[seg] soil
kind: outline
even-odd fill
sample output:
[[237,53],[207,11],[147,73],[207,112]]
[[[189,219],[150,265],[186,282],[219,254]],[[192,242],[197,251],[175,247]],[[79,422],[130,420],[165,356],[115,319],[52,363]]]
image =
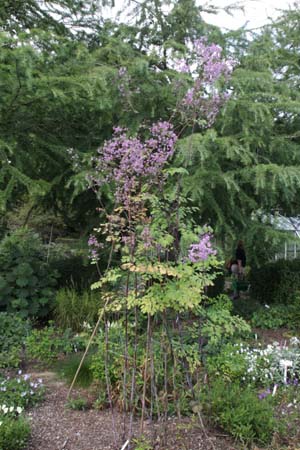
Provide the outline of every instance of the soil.
[[[31,426],[32,433],[30,441],[26,450],[121,450],[126,441],[123,430],[124,417],[122,413],[114,412],[115,428],[112,424],[112,416],[110,410],[101,411],[90,408],[84,411],[73,410],[66,407],[68,388],[65,383],[58,379],[54,372],[31,372],[33,378],[43,378],[46,388],[45,400],[27,413]],[[221,432],[205,429],[205,433],[200,427],[198,421],[171,419],[167,424],[144,422],[144,434],[153,444],[154,450],[234,450],[238,448],[228,436]],[[72,397],[80,396],[82,398],[87,398],[90,403],[92,402],[92,390],[85,391],[81,389],[73,392]],[[134,428],[137,433],[140,423],[135,423]],[[126,450],[133,449],[135,445],[127,445]],[[138,447],[145,450],[150,447]]]
[[290,330],[284,328],[276,329],[259,329],[253,328],[252,331],[255,335],[256,334],[261,343],[265,344],[265,345],[269,344],[273,344],[274,342],[278,342],[279,344],[284,345],[288,343],[290,338],[294,335]]

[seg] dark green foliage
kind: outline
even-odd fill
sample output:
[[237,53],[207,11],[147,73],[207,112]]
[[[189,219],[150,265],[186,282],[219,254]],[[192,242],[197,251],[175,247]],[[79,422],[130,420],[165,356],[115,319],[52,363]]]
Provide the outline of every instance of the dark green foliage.
[[90,288],[91,285],[99,279],[99,274],[95,265],[90,264],[82,255],[76,254],[71,254],[63,251],[60,255],[51,256],[49,263],[51,269],[57,273],[57,288],[74,288],[79,291]]
[[74,289],[62,289],[57,292],[56,297],[55,311],[54,312],[57,324],[63,329],[70,329],[73,331],[82,331],[86,325],[92,326],[97,322],[99,310],[103,303],[100,292],[83,291],[81,294]]
[[247,362],[244,355],[236,352],[238,347],[232,344],[231,342],[226,345],[222,346],[218,354],[213,354],[207,358],[206,363],[206,367],[209,377],[214,380],[221,379],[224,381],[233,382],[239,382],[245,374],[247,370]]
[[[190,204],[199,207],[194,217],[198,223],[211,225],[223,247],[230,252],[233,238],[244,236],[249,261],[261,263],[278,248],[283,235],[273,228],[269,215],[277,211],[291,215],[300,212],[299,193],[299,75],[297,53],[300,42],[294,27],[299,21],[299,10],[294,8],[270,26],[250,36],[243,31],[223,34],[220,30],[205,23],[201,15],[205,7],[197,5],[194,0],[172,0],[166,13],[163,1],[143,1],[134,6],[132,25],[104,22],[101,16],[102,1],[60,0],[41,3],[36,0],[6,0],[0,7],[1,26],[8,32],[1,35],[1,60],[0,69],[2,100],[0,108],[0,208],[5,214],[23,198],[34,206],[53,211],[61,217],[68,232],[87,233],[97,221],[95,210],[97,202],[94,193],[87,190],[85,158],[89,158],[102,143],[111,136],[113,123],[136,131],[139,125],[171,117],[177,99],[170,81],[179,76],[169,66],[173,56],[184,57],[188,52],[186,43],[201,36],[223,45],[227,56],[232,55],[239,61],[230,85],[232,95],[211,130],[185,129],[179,141],[175,165],[184,165],[189,173],[181,178],[181,184]],[[120,94],[118,72],[121,67],[127,67],[126,93]],[[76,173],[68,148],[74,148],[80,155]],[[112,199],[109,192],[102,192],[102,204],[109,209]],[[5,217],[0,225],[5,230]],[[268,247],[268,256],[265,251],[265,242]]]
[[255,442],[261,445],[269,444],[276,429],[276,424],[273,413],[272,398],[266,398],[261,401],[251,387],[241,388],[238,383],[227,384],[220,380],[216,380],[201,394],[202,404],[205,411],[214,423],[218,424],[226,431],[242,442],[248,445]]
[[8,418],[1,420],[0,433],[0,450],[21,450],[25,448],[30,435],[30,427],[28,421],[22,418],[17,419]]
[[99,26],[101,18],[99,15],[103,5],[110,5],[113,3],[108,0],[85,0],[83,3],[82,0],[51,0],[44,2],[37,0],[3,0],[0,7],[0,15],[1,27],[6,31],[14,34],[23,30],[34,29],[49,29],[54,31],[59,35],[68,35],[75,38],[76,33],[84,34],[91,28],[96,30]]
[[[92,51],[84,40],[77,40],[48,31],[35,30],[30,33],[20,33],[15,40],[5,35],[0,35],[1,47],[1,60],[0,69],[2,92],[2,102],[0,108],[0,129],[1,133],[0,152],[0,208],[4,213],[16,205],[16,198],[28,197],[31,203],[59,214],[70,231],[82,232],[91,229],[95,223],[97,201],[93,192],[87,190],[86,165],[79,164],[85,157],[89,161],[91,154],[112,134],[112,126],[119,123],[135,130],[142,122],[170,116],[167,107],[174,108],[174,98],[171,94],[168,76],[153,69],[150,59],[133,44],[128,42],[128,32],[125,37],[114,24],[108,25],[93,38],[101,41]],[[119,91],[118,68],[127,66],[131,81],[130,90],[134,91],[139,87],[141,93],[134,93],[129,105]],[[80,156],[75,175],[72,157],[68,151],[71,147],[79,152]],[[109,199],[104,194],[104,201],[109,204]],[[137,33],[135,29],[133,34],[135,41]]]
[[292,304],[288,306],[287,316],[287,320],[286,323],[287,327],[293,330],[299,330],[300,328],[300,300],[299,291],[296,296],[295,300]]
[[282,327],[287,326],[288,320],[288,313],[289,305],[278,305],[274,304],[267,308],[262,306],[256,311],[254,313],[251,320],[251,325],[256,328],[277,329]]
[[280,303],[281,304],[288,304],[294,301],[297,293],[300,289],[300,259],[295,259],[293,260],[277,260],[279,261],[269,263],[259,268],[253,268],[250,274],[251,296],[260,302],[264,304]]
[[0,367],[17,367],[20,362],[22,347],[29,332],[30,328],[29,322],[24,320],[20,317],[15,314],[9,314],[4,312],[0,314],[0,334],[1,332],[0,341]]
[[[272,329],[277,329],[283,327],[290,328],[288,329],[296,330],[300,328],[300,305],[299,301],[296,301],[288,305],[278,304],[273,304],[268,308],[261,306],[258,310],[253,313],[251,320],[251,325],[254,327]],[[299,300],[299,297],[296,298]]]
[[243,317],[246,320],[250,320],[252,317],[254,312],[255,312],[261,307],[261,303],[260,303],[255,299],[247,296],[246,298],[240,298],[232,300],[233,308],[232,312],[236,315]]
[[47,263],[42,244],[37,234],[25,229],[20,229],[5,238],[0,242],[0,310],[4,311],[17,313],[24,317],[45,317],[50,311],[53,305],[54,295],[54,289],[56,282],[55,272],[51,271]]
[[224,292],[225,280],[225,272],[220,272],[220,270],[217,270],[218,274],[217,275],[214,279],[213,282],[213,286],[209,286],[207,289],[207,295],[212,298],[215,297],[216,297]]

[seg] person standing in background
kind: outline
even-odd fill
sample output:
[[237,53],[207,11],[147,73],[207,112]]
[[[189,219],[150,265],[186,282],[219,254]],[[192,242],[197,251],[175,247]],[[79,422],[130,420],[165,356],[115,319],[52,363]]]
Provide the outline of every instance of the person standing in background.
[[239,240],[237,246],[235,256],[238,266],[238,274],[241,276],[245,275],[244,274],[246,263],[246,255],[243,242],[242,240]]

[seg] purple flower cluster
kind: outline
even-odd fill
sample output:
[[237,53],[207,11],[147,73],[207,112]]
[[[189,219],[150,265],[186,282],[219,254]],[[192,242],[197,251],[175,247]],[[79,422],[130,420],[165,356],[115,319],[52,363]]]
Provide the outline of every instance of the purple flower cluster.
[[153,240],[149,226],[145,226],[141,234],[141,238],[143,242],[143,244],[145,249],[149,249],[151,248],[153,244]]
[[203,83],[208,83],[213,84],[222,76],[228,79],[230,76],[234,66],[234,61],[231,59],[226,60],[222,59],[222,48],[215,44],[207,45],[204,39],[199,39],[194,41],[194,49],[195,53],[199,59],[199,62],[202,69],[202,77]]
[[229,97],[228,93],[220,93],[216,86],[217,81],[224,76],[225,81],[229,79],[235,64],[232,59],[222,59],[222,48],[215,44],[207,45],[204,39],[198,39],[193,43],[195,58],[190,64],[184,60],[177,61],[178,70],[185,73],[189,72],[194,74],[194,79],[193,86],[189,89],[181,100],[178,106],[179,111],[190,121],[205,121],[207,127],[212,125],[221,107]]
[[200,241],[196,244],[192,244],[189,249],[188,255],[188,259],[193,263],[196,263],[205,260],[210,256],[208,255],[214,255],[217,253],[216,250],[212,249],[211,237],[212,237],[210,233],[203,234],[205,235],[200,236]]
[[176,61],[176,69],[178,72],[185,73],[189,73],[191,69],[187,61],[183,59],[180,59]]
[[129,235],[123,235],[121,239],[122,243],[131,248],[134,248],[136,243],[135,235],[132,233]]
[[269,389],[268,389],[264,391],[260,393],[259,392],[258,398],[261,400],[267,397],[267,396],[271,394],[271,390]]
[[106,142],[102,148],[98,150],[98,156],[95,161],[98,177],[97,184],[103,184],[106,182],[115,182],[116,186],[116,197],[119,203],[126,206],[130,204],[131,197],[137,194],[138,188],[144,180],[153,185],[160,179],[162,170],[167,161],[173,154],[177,137],[173,131],[172,125],[168,122],[159,122],[150,127],[150,136],[148,140],[143,141],[137,137],[128,137],[125,129],[118,127],[114,129],[114,135],[112,139]]
[[97,238],[93,235],[90,235],[89,240],[88,238],[89,253],[90,251],[89,257],[90,259],[97,260],[99,259],[99,251],[102,247],[103,249],[103,244],[98,242]]

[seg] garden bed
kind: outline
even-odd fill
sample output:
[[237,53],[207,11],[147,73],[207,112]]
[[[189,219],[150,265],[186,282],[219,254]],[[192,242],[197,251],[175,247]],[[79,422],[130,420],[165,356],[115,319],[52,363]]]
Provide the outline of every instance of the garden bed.
[[[116,431],[118,446],[114,446],[114,440],[111,414],[109,410],[99,411],[90,408],[84,411],[73,410],[66,408],[66,401],[68,389],[67,385],[58,379],[53,372],[39,372],[32,375],[43,379],[46,387],[46,396],[44,402],[32,409],[27,413],[31,426],[31,437],[26,450],[111,450],[120,449],[126,440],[122,440],[123,428],[123,415],[115,412],[114,416],[116,425]],[[191,449],[208,450],[214,446],[215,450],[234,450],[238,448],[229,437],[221,431],[207,430],[208,437],[199,428],[199,424],[191,419],[184,419],[180,421],[170,419],[168,423],[166,437],[166,444],[164,444],[165,434],[162,424],[145,421],[145,436],[151,437],[156,436],[154,449],[171,449],[178,450]],[[88,398],[88,404],[93,401],[91,390],[76,390],[74,396],[79,395]],[[149,447],[139,447],[145,450]],[[139,423],[134,425],[138,429]]]

